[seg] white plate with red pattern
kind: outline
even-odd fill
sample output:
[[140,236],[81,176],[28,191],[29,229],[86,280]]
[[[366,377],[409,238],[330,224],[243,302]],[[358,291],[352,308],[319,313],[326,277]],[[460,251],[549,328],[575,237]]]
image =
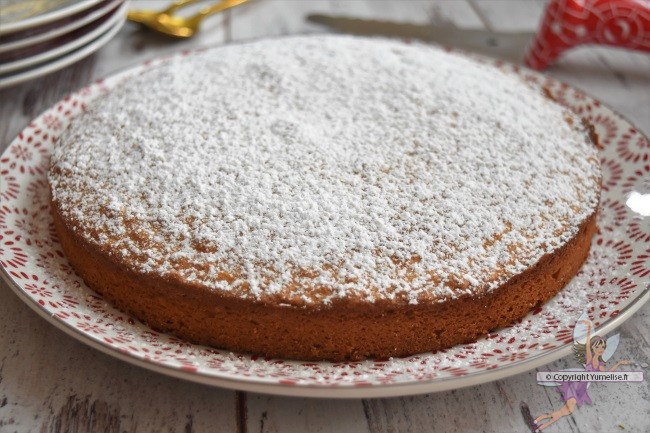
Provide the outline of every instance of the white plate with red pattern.
[[[49,322],[88,345],[118,358],[154,371],[206,384],[249,391],[298,396],[323,397],[384,397],[440,391],[483,383],[527,371],[571,353],[573,323],[585,310],[601,335],[610,332],[628,318],[650,298],[650,217],[643,217],[626,204],[631,193],[650,194],[650,142],[624,118],[582,92],[545,76],[507,64],[484,59],[509,73],[517,74],[533,86],[544,87],[561,103],[587,119],[594,125],[602,141],[603,190],[598,232],[594,239],[589,258],[579,273],[560,294],[513,325],[494,332],[481,340],[434,353],[425,353],[409,357],[344,363],[304,362],[264,358],[228,352],[193,344],[153,330],[146,325],[114,308],[86,286],[69,265],[58,242],[48,210],[48,186],[46,176],[52,145],[69,121],[96,98],[110,91],[129,77],[168,60],[168,58],[153,61],[94,83],[67,97],[32,121],[9,146],[0,159],[0,263],[3,276],[18,296]],[[193,55],[186,52],[176,56]]]

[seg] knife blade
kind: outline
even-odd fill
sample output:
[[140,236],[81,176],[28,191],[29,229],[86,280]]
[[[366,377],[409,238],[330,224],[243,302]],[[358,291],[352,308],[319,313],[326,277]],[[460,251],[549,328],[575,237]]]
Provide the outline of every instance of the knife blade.
[[328,27],[339,32],[362,36],[379,36],[418,40],[480,54],[516,63],[522,63],[526,49],[534,36],[534,32],[502,32],[479,29],[463,29],[451,26],[441,26],[374,20],[361,19],[342,16],[333,16],[322,14],[311,14],[306,17],[310,22]]

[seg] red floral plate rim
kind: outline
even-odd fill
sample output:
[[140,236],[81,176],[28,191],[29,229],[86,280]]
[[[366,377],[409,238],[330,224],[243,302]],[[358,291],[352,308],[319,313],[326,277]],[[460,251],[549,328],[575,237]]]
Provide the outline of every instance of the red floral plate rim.
[[69,119],[84,110],[92,100],[106,93],[130,76],[164,63],[178,61],[207,49],[197,49],[151,61],[98,81],[68,96],[32,121],[12,142],[0,158],[0,267],[4,278],[15,293],[48,322],[88,345],[125,361],[168,375],[206,384],[249,391],[312,397],[383,397],[439,391],[484,383],[527,371],[569,354],[571,350],[573,321],[585,310],[602,335],[620,325],[650,298],[650,291],[645,282],[650,271],[650,218],[640,218],[624,204],[630,191],[650,192],[650,142],[625,119],[583,92],[551,78],[504,62],[477,57],[478,61],[495,65],[506,73],[515,73],[535,87],[544,87],[555,99],[592,123],[602,139],[603,194],[599,219],[599,232],[594,239],[591,254],[582,270],[558,296],[513,325],[494,332],[475,343],[456,346],[447,350],[397,359],[384,359],[350,363],[315,363],[270,359],[235,354],[192,344],[152,330],[146,325],[115,309],[83,284],[70,267],[61,251],[47,210],[48,192],[46,177],[50,149]]

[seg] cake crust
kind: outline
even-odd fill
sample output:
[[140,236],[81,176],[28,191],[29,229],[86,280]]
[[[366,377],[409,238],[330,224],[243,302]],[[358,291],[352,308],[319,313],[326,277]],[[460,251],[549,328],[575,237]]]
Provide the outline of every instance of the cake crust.
[[72,265],[89,286],[121,309],[139,318],[158,331],[171,332],[189,341],[238,352],[260,354],[268,357],[308,360],[351,361],[372,358],[400,357],[444,348],[474,340],[523,317],[559,292],[581,267],[589,252],[592,237],[596,231],[596,212],[587,219],[573,238],[553,254],[545,255],[537,264],[513,278],[497,289],[481,296],[466,295],[447,302],[420,303],[415,305],[385,301],[370,303],[343,299],[326,306],[300,306],[282,305],[269,300],[253,302],[174,279],[157,276],[144,276],[115,261],[91,243],[85,242],[71,231],[54,205],[52,211],[55,226],[64,252]]

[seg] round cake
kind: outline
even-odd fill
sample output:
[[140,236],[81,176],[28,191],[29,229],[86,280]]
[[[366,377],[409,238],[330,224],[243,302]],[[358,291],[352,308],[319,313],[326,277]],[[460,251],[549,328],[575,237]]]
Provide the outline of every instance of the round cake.
[[412,355],[474,340],[525,315],[534,307],[554,296],[577,272],[588,255],[600,194],[600,169],[592,134],[580,119],[513,74],[434,47],[386,40],[331,36],[300,36],[218,47],[155,66],[119,85],[73,120],[56,145],[49,172],[51,210],[62,247],[72,266],[92,289],[155,329],[221,349],[282,358],[337,361]]

